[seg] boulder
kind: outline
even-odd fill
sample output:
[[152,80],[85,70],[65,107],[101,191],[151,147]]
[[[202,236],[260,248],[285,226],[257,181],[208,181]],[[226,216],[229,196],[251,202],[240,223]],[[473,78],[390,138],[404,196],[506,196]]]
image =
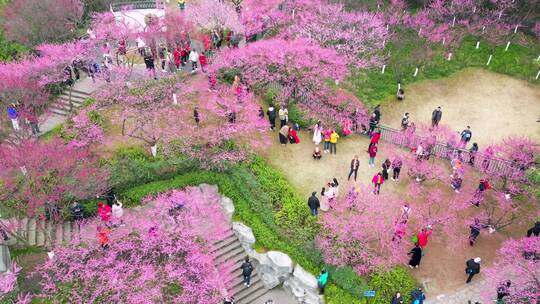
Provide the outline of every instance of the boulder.
[[293,276],[292,280],[294,280],[298,282],[300,286],[306,289],[317,290],[317,280],[315,276],[308,272],[303,269],[300,265],[296,265],[295,270],[294,268]]
[[281,283],[278,277],[271,273],[267,272],[263,274],[262,272],[259,274],[261,278],[262,283],[265,288],[269,290],[274,288],[281,284]]
[[252,246],[256,241],[256,240],[253,233],[251,228],[239,222],[233,222],[232,227],[235,234],[238,238],[241,243],[243,248],[248,252],[248,254],[253,251]]
[[223,208],[227,218],[229,221],[230,222],[232,221],[232,217],[235,211],[235,208],[233,203],[231,199],[227,197],[223,196],[225,197],[222,197],[220,202]]
[[282,252],[274,251],[267,252],[267,256],[271,264],[271,266],[275,271],[277,276],[283,279],[287,277],[292,273],[294,265],[290,257]]

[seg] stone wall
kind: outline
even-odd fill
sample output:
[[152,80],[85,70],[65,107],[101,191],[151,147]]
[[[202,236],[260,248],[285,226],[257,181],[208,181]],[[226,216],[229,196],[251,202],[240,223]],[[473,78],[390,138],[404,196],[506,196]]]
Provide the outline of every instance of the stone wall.
[[252,247],[256,241],[251,228],[239,222],[232,222],[233,230],[240,241],[243,247],[254,262],[255,266],[266,289],[271,289],[276,287],[282,285],[284,290],[292,295],[300,302],[310,304],[324,304],[324,297],[318,294],[317,283],[316,277],[306,271],[299,265],[294,263],[290,257],[284,253],[276,251],[269,251],[265,253],[258,253]]

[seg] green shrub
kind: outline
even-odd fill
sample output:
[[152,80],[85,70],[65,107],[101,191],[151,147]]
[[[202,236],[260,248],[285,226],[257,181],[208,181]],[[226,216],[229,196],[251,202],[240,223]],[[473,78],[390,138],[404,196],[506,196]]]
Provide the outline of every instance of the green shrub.
[[91,97],[86,97],[88,98],[85,98],[82,104],[82,107],[87,107],[95,103],[96,102],[95,98]]
[[232,84],[234,81],[235,76],[240,76],[241,74],[241,70],[236,68],[232,68],[226,69],[223,68],[218,71],[218,73],[217,77],[220,81],[228,84]]
[[43,140],[48,141],[53,139],[53,138],[61,136],[61,133],[62,135],[64,125],[62,124],[63,123],[59,124],[52,129],[46,132],[42,135],[39,137]]
[[405,268],[399,266],[387,271],[379,271],[373,272],[370,276],[369,289],[376,291],[376,297],[373,299],[375,303],[389,303],[394,294],[399,291],[402,295],[405,303],[410,303],[411,299],[410,293],[415,289],[416,285],[415,279],[411,275]]
[[366,304],[366,301],[357,297],[352,294],[346,292],[335,285],[328,285],[325,289],[325,302],[328,304],[345,304],[343,303],[352,304]]
[[334,283],[342,289],[359,299],[368,288],[367,284],[364,279],[358,276],[350,266],[343,267],[337,268],[333,266],[327,266],[327,270],[329,271],[329,276]]
[[289,120],[293,123],[298,123],[300,127],[304,128],[309,127],[315,124],[316,122],[315,120],[311,119],[307,119],[305,118],[305,114],[299,109],[297,104],[295,103],[297,102],[289,102],[288,107],[289,116]]

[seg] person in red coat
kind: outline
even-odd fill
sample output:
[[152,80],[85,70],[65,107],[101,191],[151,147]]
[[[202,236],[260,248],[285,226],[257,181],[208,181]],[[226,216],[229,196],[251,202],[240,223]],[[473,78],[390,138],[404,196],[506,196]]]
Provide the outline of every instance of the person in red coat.
[[111,207],[106,204],[105,204],[102,202],[98,202],[98,207],[97,212],[101,220],[106,224],[110,221],[111,213]]
[[376,131],[378,132],[374,133],[371,139],[371,142],[369,143],[374,144],[372,143],[378,144],[379,141],[381,137],[381,133],[380,131]]
[[378,151],[377,144],[373,143],[371,143],[368,148],[367,154],[368,152],[369,156],[369,161],[368,165],[371,167],[374,167],[375,159],[376,155]]
[[427,245],[429,236],[432,234],[432,230],[429,225],[428,228],[424,228],[417,234],[418,242],[419,245],[422,249]]
[[381,186],[384,182],[384,179],[381,172],[379,172],[372,178],[372,182],[374,185],[374,194],[380,194],[380,190]]
[[299,144],[300,142],[300,140],[297,134],[297,131],[292,128],[291,128],[289,132],[289,138],[291,142],[292,143]]
[[205,73],[205,69],[204,69],[207,63],[207,60],[205,55],[203,51],[199,56],[199,61],[201,68],[202,72]]
[[181,61],[181,52],[179,47],[175,49],[173,53],[174,61],[177,69],[181,68],[180,67]]

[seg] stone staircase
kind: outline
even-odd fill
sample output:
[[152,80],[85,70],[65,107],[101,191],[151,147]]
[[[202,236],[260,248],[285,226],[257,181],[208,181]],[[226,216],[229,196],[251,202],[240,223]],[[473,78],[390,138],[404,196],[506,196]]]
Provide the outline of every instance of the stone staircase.
[[60,94],[54,103],[49,106],[49,112],[62,116],[68,116],[72,111],[77,109],[82,106],[86,98],[90,97],[90,93],[79,89],[72,88],[67,90]]
[[238,238],[232,231],[222,240],[215,243],[215,245],[216,263],[220,264],[231,261],[234,265],[231,275],[235,299],[237,304],[248,304],[254,302],[268,293],[268,290],[264,288],[259,276],[255,267],[251,277],[251,285],[248,289],[243,283],[242,271],[240,268],[244,260],[247,255]]
[[78,237],[80,232],[78,224],[74,222],[70,222],[56,223],[52,221],[48,221],[34,218],[23,218],[16,220],[14,219],[8,220],[8,226],[14,226],[14,229],[19,237],[16,244],[23,246],[31,246],[51,248],[54,245],[70,243],[75,237]]

